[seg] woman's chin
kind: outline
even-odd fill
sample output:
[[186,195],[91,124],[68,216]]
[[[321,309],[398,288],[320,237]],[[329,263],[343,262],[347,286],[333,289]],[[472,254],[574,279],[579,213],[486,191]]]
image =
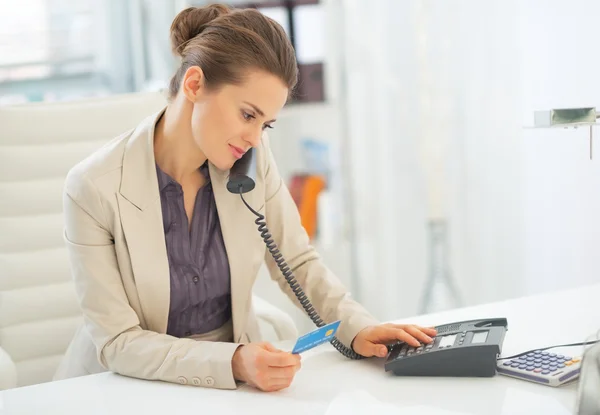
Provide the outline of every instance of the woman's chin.
[[227,171],[231,169],[234,164],[236,160],[236,159],[232,157],[229,161],[229,159],[225,159],[216,160],[212,163],[218,170],[223,171]]

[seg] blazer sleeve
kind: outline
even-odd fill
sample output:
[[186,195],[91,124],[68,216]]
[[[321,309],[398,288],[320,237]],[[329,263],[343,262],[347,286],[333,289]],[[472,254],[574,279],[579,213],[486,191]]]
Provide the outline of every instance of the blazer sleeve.
[[136,378],[233,390],[238,386],[232,375],[231,360],[239,344],[231,343],[205,342],[179,338],[142,329],[137,313],[130,305],[122,280],[112,236],[106,224],[103,202],[93,182],[84,175],[70,174],[67,180],[63,199],[65,219],[65,239],[68,250],[77,295],[84,318],[84,326],[95,346],[99,363],[105,368],[113,372]]
[[[280,176],[270,148],[268,138],[265,133],[262,140],[262,160],[261,164],[265,182],[265,217],[268,228],[283,257],[317,312],[326,323],[341,320],[336,337],[345,345],[350,347],[354,338],[363,328],[380,323],[369,312],[354,300],[338,278],[325,266],[317,252],[310,244],[309,238],[302,225],[298,209],[287,187]],[[278,267],[270,252],[267,250],[265,260],[270,275],[296,306],[303,309]]]

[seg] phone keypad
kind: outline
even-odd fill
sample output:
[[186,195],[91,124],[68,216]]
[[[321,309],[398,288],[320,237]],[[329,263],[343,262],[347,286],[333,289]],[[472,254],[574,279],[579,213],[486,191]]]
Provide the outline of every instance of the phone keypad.
[[417,347],[413,346],[409,346],[407,343],[402,344],[401,349],[395,359],[401,359],[407,357],[416,355],[426,353],[432,350],[435,342],[435,337],[434,342],[427,344],[424,343]]

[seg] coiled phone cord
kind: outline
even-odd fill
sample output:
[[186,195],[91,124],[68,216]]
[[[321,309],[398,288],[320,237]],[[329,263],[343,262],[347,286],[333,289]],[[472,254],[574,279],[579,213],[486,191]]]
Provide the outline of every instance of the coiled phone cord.
[[[316,311],[302,288],[298,283],[296,279],[282,255],[268,230],[264,215],[254,210],[245,200],[240,187],[240,195],[243,202],[246,206],[257,218],[255,222],[262,237],[266,245],[274,260],[302,306],[315,325],[320,328],[326,324]],[[346,357],[355,360],[363,359],[364,357],[345,345],[334,336],[330,342],[336,350]]]

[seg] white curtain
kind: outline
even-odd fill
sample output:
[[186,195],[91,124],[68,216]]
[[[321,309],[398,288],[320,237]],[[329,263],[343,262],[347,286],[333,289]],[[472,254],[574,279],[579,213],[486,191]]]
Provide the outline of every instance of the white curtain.
[[416,314],[420,308],[430,261],[428,254],[428,221],[442,219],[448,223],[449,272],[459,291],[462,303],[433,304],[429,309],[484,302],[516,295],[524,272],[523,247],[522,121],[520,51],[516,0],[493,1],[461,0],[446,1],[424,0],[344,0],[339,3],[344,26],[345,82],[348,125],[347,144],[350,148],[350,181],[353,209],[354,240],[356,244],[354,293],[378,318],[387,319]]
[[[594,126],[593,160],[589,158],[589,129],[524,130],[525,202],[525,247],[527,262],[522,286],[527,293],[548,290],[564,289],[579,285],[600,282],[600,129]],[[588,106],[600,109],[600,83],[598,77],[600,58],[595,49],[599,33],[597,19],[600,14],[600,2],[593,0],[531,0],[519,3],[523,50],[524,106],[530,110],[523,115],[524,125],[531,125],[533,109],[540,110]]]

